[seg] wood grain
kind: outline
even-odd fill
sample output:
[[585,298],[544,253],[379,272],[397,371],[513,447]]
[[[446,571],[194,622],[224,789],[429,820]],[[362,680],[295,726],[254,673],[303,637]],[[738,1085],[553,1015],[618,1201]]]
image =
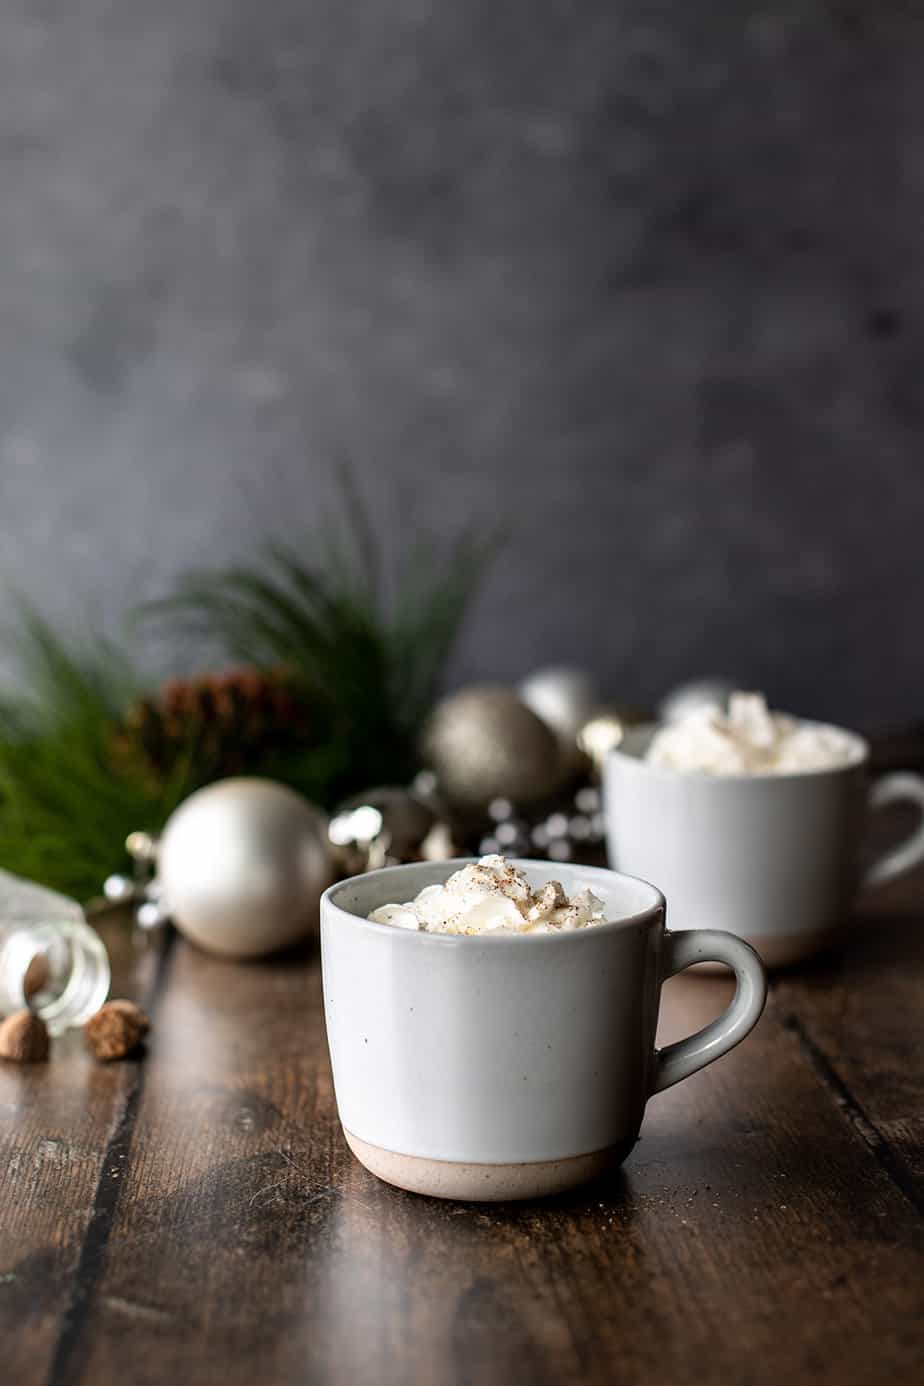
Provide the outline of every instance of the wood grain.
[[[924,1354],[921,1217],[913,1195],[921,1087],[920,1054],[906,1045],[904,1021],[924,997],[924,951],[908,931],[924,897],[920,881],[883,899],[889,924],[865,928],[841,956],[775,985],[766,1015],[748,1041],[725,1059],[651,1102],[638,1146],[620,1176],[565,1198],[530,1205],[455,1205],[404,1194],[378,1183],[350,1157],[338,1128],[324,1040],[318,960],[313,953],[243,967],[213,960],[178,941],[167,959],[118,963],[122,990],[148,993],[155,1026],[144,1062],[99,1069],[69,1039],[41,1073],[2,1070],[0,1324],[15,1386],[253,1386],[391,1386],[398,1383],[505,1386],[517,1380],[658,1385],[695,1378],[705,1386],[825,1382],[861,1386],[915,1374]],[[728,1001],[726,980],[687,976],[666,985],[661,1029],[664,1042],[701,1025]],[[65,1158],[47,1153],[48,1142],[62,1142]]]
[[924,1215],[924,1081],[922,1077],[922,1019],[924,1000],[924,871],[909,882],[900,882],[875,892],[858,909],[845,945],[806,971],[779,979],[776,991],[778,1003],[789,1012],[790,1024],[849,1119],[916,1206]]
[[[323,1040],[317,964],[230,968],[179,946],[151,1057],[122,1199],[117,1210],[106,1269],[77,1364],[88,1382],[116,1382],[129,1371],[138,1383],[282,1382],[391,1383],[418,1381],[505,1383],[520,1370],[538,1383],[579,1380],[675,1382],[693,1360],[702,1382],[767,1381],[826,1373],[848,1386],[911,1369],[924,1340],[914,1312],[920,1306],[917,1216],[827,1091],[776,1002],[750,1042],[720,1064],[652,1102],[642,1141],[619,1179],[551,1204],[503,1209],[457,1206],[401,1194],[378,1183],[351,1160],[338,1131]],[[666,989],[666,1032],[680,1033],[700,1025],[727,1001],[728,983],[681,978]]]
[[[81,1296],[79,1270],[108,1226],[108,1207],[102,1191],[104,1156],[110,1152],[113,1165],[109,1183],[115,1189],[126,1154],[120,1136],[127,1114],[137,1099],[143,1068],[139,1061],[112,1067],[98,1066],[85,1051],[79,1032],[54,1040],[49,1064],[22,1066],[0,1062],[0,1300],[0,1341],[3,1345],[3,1367],[12,1383],[40,1381],[48,1372],[62,1334],[66,1334]],[[124,926],[107,929],[115,993],[148,998],[157,976],[157,951],[135,949]]]

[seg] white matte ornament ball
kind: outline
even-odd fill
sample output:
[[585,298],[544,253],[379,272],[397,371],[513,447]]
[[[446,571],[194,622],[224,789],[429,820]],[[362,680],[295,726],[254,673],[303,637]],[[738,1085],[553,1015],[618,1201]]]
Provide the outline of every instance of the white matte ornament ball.
[[320,895],[333,878],[324,816],[295,791],[266,779],[244,777],[222,780],[194,793],[170,816],[161,839],[158,856],[158,875],[164,903],[178,929],[191,941],[209,952],[236,959],[257,958],[284,948],[313,933],[317,927]]

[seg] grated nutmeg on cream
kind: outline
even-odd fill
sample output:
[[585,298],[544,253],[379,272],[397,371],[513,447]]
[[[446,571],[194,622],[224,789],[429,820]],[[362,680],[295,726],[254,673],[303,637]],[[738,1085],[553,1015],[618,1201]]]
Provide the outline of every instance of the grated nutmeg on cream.
[[736,692],[731,695],[727,714],[717,705],[698,706],[676,722],[664,726],[655,734],[645,757],[648,762],[663,768],[716,775],[761,774],[786,774],[834,768],[852,763],[859,754],[858,740],[848,732],[832,726],[806,722],[769,710],[763,694]]
[[468,935],[495,933],[553,933],[578,929],[604,922],[604,903],[587,888],[569,899],[560,882],[551,880],[533,892],[525,875],[501,855],[487,855],[453,873],[445,883],[426,887],[410,902],[382,905],[368,916],[370,921],[418,931]]

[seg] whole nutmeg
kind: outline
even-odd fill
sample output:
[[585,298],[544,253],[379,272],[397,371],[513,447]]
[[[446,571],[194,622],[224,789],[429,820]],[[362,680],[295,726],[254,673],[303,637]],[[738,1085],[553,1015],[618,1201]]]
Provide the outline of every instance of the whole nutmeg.
[[109,1061],[123,1058],[136,1049],[148,1032],[150,1023],[146,1013],[132,1001],[118,999],[105,1003],[99,1011],[85,1023],[84,1032],[89,1049],[98,1060]]
[[0,1058],[20,1063],[43,1062],[47,1060],[49,1051],[49,1041],[47,1028],[44,1021],[30,1010],[24,1009],[11,1014],[0,1025]]

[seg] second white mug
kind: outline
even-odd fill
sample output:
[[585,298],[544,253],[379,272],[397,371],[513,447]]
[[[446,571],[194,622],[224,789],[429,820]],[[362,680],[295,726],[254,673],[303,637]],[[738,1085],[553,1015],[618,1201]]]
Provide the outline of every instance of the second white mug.
[[731,930],[751,943],[768,966],[785,966],[805,958],[827,946],[843,927],[856,890],[894,878],[924,860],[924,819],[905,842],[885,853],[864,872],[861,868],[861,842],[869,811],[896,801],[912,801],[924,812],[924,778],[906,771],[888,775],[869,786],[867,742],[850,732],[855,751],[850,763],[829,769],[785,774],[713,775],[681,772],[650,764],[644,757],[656,727],[633,728],[606,762],[604,781],[609,864],[614,868],[656,882],[669,901],[669,926],[675,930],[709,928]]

